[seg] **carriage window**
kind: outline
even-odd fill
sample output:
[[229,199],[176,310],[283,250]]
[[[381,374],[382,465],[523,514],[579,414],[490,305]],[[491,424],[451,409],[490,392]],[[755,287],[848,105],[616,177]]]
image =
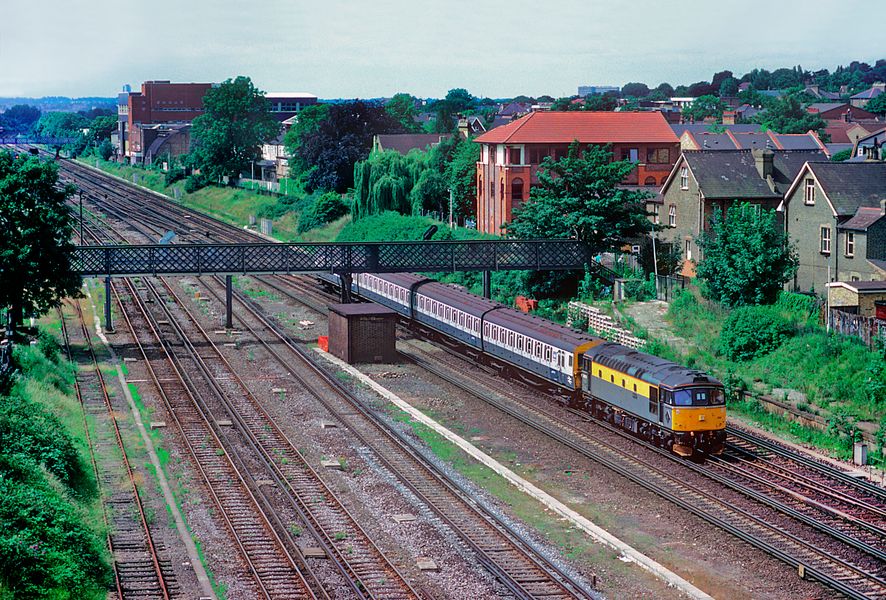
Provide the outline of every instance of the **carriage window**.
[[545,361],[550,362],[551,362],[552,356],[552,351],[551,347],[545,347]]
[[459,317],[458,319],[460,327],[465,325],[465,316],[463,313],[459,313]]
[[523,336],[518,335],[517,338],[517,349],[521,351],[523,350],[524,346],[523,342],[524,340]]
[[484,336],[488,336],[489,334],[489,325],[488,323],[484,323],[483,330]]
[[541,358],[542,349],[541,344],[540,342],[535,342],[535,354],[537,358]]
[[450,321],[451,319],[451,310],[448,306],[445,310],[445,320]]
[[512,347],[514,346],[515,339],[515,335],[513,332],[509,332],[508,335],[508,345]]
[[573,356],[571,353],[568,358],[568,365],[570,368],[573,367]]

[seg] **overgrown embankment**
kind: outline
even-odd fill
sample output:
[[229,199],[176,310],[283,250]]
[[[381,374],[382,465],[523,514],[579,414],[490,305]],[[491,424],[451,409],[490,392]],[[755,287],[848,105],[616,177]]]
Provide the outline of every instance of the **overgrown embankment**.
[[52,334],[43,331],[36,346],[17,346],[13,355],[18,372],[4,382],[0,395],[0,598],[46,598],[61,599],[104,598],[112,581],[109,555],[104,542],[106,534],[96,482],[89,461],[81,408],[74,395],[74,367],[63,358]]
[[653,351],[670,359],[714,372],[729,388],[766,394],[793,405],[799,410],[822,416],[830,424],[824,432],[788,422],[767,412],[754,400],[738,400],[734,393],[731,408],[769,427],[790,433],[807,442],[830,449],[843,457],[850,456],[852,443],[862,427],[874,435],[881,447],[886,439],[886,356],[883,349],[872,351],[853,338],[828,333],[817,321],[817,308],[809,297],[783,292],[774,305],[728,310],[700,299],[696,294],[686,291],[671,303],[667,316],[676,334],[691,341],[692,345],[681,354],[666,345],[656,344]]

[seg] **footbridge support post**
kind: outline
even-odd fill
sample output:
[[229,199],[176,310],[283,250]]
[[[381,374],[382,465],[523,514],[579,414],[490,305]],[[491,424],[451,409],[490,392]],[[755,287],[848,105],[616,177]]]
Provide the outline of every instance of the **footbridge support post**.
[[483,296],[488,299],[491,299],[491,271],[487,270],[483,272]]
[[104,326],[105,332],[110,333],[114,332],[112,320],[111,307],[111,276],[105,276],[105,294],[104,317]]
[[233,329],[232,316],[232,301],[233,297],[232,282],[232,275],[226,275],[225,279],[226,311],[225,328],[229,330]]

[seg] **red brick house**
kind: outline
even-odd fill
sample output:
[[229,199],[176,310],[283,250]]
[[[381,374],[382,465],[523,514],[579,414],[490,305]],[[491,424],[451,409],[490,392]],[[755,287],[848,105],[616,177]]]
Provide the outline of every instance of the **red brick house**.
[[567,154],[569,144],[577,139],[581,144],[610,145],[615,160],[628,159],[639,164],[624,181],[625,185],[657,188],[663,184],[680,153],[679,140],[661,113],[657,112],[535,112],[477,137],[474,141],[482,145],[481,155],[477,165],[477,227],[479,231],[498,234],[503,223],[511,221],[513,209],[529,198],[531,186],[537,183],[537,169],[546,156],[561,158]]

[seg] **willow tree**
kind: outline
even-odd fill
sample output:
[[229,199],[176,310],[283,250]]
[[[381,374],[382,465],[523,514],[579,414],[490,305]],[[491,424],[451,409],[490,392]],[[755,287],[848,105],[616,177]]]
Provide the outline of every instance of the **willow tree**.
[[412,191],[424,171],[428,170],[428,158],[426,153],[412,152],[405,156],[393,151],[374,152],[366,160],[357,162],[354,167],[354,218],[391,211],[409,215],[412,211]]

